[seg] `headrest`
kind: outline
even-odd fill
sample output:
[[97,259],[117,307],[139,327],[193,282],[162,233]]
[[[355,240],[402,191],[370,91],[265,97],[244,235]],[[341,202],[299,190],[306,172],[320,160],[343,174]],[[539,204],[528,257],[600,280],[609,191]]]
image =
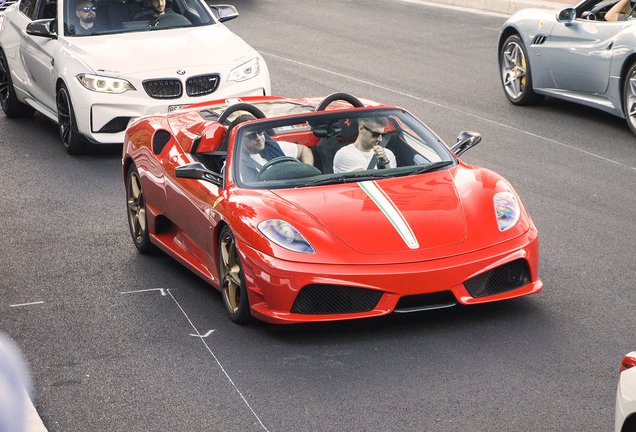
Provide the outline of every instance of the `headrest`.
[[202,153],[217,151],[226,134],[226,130],[221,123],[213,122],[205,128],[200,136],[194,141],[191,153]]

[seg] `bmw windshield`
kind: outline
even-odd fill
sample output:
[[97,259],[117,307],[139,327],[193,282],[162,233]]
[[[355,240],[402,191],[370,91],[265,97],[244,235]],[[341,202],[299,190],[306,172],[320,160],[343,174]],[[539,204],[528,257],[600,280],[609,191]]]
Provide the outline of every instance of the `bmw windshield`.
[[216,21],[205,4],[199,0],[130,0],[126,1],[104,0],[64,0],[64,36],[83,36],[154,30],[169,28],[182,28],[214,24]]

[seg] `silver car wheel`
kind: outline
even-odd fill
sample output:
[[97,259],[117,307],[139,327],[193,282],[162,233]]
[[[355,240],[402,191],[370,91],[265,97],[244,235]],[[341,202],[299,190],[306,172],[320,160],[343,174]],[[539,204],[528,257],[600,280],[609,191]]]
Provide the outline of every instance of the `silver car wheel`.
[[514,99],[522,98],[526,83],[526,60],[522,48],[515,42],[511,42],[503,49],[503,56],[501,64],[501,72],[505,90],[510,97]]
[[636,130],[636,70],[633,66],[628,77],[627,82],[625,86],[625,115],[629,125],[632,130]]

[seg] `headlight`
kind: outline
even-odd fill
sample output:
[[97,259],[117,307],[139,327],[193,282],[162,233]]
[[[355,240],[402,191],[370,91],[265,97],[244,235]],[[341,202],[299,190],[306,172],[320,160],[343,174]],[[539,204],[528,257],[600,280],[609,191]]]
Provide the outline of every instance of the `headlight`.
[[509,192],[499,192],[494,197],[494,206],[499,230],[503,232],[515,226],[520,217],[520,208],[517,200],[513,193]]
[[255,58],[233,69],[229,74],[227,81],[235,81],[239,82],[247,80],[252,78],[258,75],[260,71],[260,64],[258,58]]
[[132,84],[126,80],[101,76],[86,74],[79,74],[77,77],[81,84],[86,88],[92,91],[107,93],[112,93],[116,94],[123,93],[129,90],[136,90]]
[[308,253],[315,253],[315,250],[311,244],[292,225],[282,220],[275,219],[264,221],[258,224],[259,231],[274,243],[286,249],[297,252]]

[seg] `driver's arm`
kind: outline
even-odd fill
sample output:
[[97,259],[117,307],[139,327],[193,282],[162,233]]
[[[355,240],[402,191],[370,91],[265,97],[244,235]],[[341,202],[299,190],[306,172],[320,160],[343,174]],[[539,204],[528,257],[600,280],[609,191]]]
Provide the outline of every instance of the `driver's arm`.
[[298,144],[297,143],[298,152],[296,158],[300,161],[308,164],[313,166],[314,162],[314,159],[312,151],[306,146]]
[[624,13],[629,14],[631,11],[630,0],[619,0],[605,15],[605,20],[609,22],[614,22],[618,21],[619,15],[620,13]]

